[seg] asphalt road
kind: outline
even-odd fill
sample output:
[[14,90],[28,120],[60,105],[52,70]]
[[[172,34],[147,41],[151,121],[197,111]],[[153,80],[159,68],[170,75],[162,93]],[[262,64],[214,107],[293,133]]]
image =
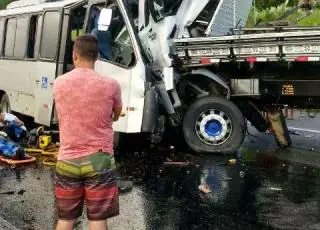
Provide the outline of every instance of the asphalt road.
[[[276,147],[272,134],[258,134],[251,128],[246,140],[236,156],[195,156],[188,154],[173,153],[168,151],[145,153],[133,153],[126,157],[124,161],[123,174],[135,182],[134,190],[121,195],[120,200],[121,212],[119,216],[108,221],[111,230],[150,229],[162,230],[181,229],[309,229],[320,229],[320,117],[311,119],[302,114],[294,119],[288,122],[289,127],[294,129],[292,133],[293,147],[282,151]],[[19,172],[4,168],[0,169],[0,229],[49,229],[54,229],[54,224],[56,220],[52,183],[53,175],[52,169],[40,167],[24,169]],[[182,161],[189,160],[190,165],[164,165],[169,154],[173,160]],[[205,181],[213,192],[209,194],[202,194],[198,188],[200,181]],[[86,229],[87,222],[84,216],[77,223],[77,229]],[[237,157],[237,164],[233,166],[226,166],[227,159]]]

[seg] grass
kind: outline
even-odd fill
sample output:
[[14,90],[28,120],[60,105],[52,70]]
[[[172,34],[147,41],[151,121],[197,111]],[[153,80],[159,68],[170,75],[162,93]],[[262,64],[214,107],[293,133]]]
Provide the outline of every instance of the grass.
[[310,15],[300,20],[299,20],[297,24],[300,26],[320,26],[320,9],[314,9],[313,13]]
[[[254,10],[254,8],[251,9],[248,19],[247,24],[248,27],[253,27],[255,24],[255,22],[265,23],[269,21],[273,21],[279,19],[284,20],[288,20],[291,24],[299,26],[320,26],[320,5],[315,5],[313,11],[310,15],[306,16],[304,12],[298,12],[296,9],[286,5],[287,4],[282,4],[276,7],[273,7],[262,10]],[[288,14],[288,16],[286,17],[281,18],[284,14]]]

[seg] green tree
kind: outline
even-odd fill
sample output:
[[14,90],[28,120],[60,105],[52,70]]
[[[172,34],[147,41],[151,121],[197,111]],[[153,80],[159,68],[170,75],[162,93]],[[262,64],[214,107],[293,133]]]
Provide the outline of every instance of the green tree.
[[6,6],[8,4],[13,1],[15,0],[0,0],[0,9],[4,9]]
[[[286,2],[286,0],[255,0],[255,5],[258,10],[264,10],[271,7],[280,5]],[[295,5],[298,1],[299,0],[289,0],[289,5]]]

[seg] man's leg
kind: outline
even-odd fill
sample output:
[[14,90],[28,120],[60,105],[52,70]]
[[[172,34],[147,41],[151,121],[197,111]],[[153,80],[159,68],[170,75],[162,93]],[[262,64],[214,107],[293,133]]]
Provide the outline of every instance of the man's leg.
[[90,230],[107,230],[107,219],[115,216],[119,215],[119,202],[118,198],[119,194],[119,189],[117,185],[117,174],[116,172],[114,158],[106,153],[99,152],[83,160],[82,164],[87,165],[86,170],[84,167],[82,171],[85,176],[85,197],[87,208],[87,213],[89,222],[89,226]]
[[107,223],[107,221],[89,221],[89,230],[108,230]]
[[75,220],[58,220],[57,227],[56,225],[56,230],[73,230],[73,225],[74,227]]
[[55,186],[55,195],[58,214],[59,219],[57,225],[56,230],[72,230],[76,219],[81,216],[84,200],[84,187],[82,181],[79,176],[80,174],[80,166],[78,160],[71,160],[69,161],[58,161],[56,165]]

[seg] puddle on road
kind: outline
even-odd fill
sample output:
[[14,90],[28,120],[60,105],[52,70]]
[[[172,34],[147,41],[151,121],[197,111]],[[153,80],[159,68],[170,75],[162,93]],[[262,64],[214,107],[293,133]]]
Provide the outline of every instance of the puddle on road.
[[[222,166],[231,158],[224,156],[205,156],[199,167],[192,165],[185,167],[174,166],[170,167],[155,167],[149,170],[144,169],[141,177],[145,177],[141,186],[149,203],[145,208],[149,229],[276,229],[320,229],[320,168],[311,164],[320,158],[313,154],[314,160],[304,155],[313,153],[294,149],[290,151],[267,153],[243,150],[235,166]],[[212,190],[212,194],[202,194],[197,188],[204,179]],[[133,170],[133,174],[141,174],[141,167],[137,167],[138,173]],[[304,156],[303,163],[299,163],[302,156]],[[198,160],[195,165],[199,164]]]
[[[226,162],[234,156],[212,156],[198,157],[187,155],[159,153],[145,154],[138,153],[127,155],[124,159],[121,169],[122,175],[134,181],[137,192],[123,195],[121,199],[127,199],[121,208],[126,210],[126,215],[121,217],[125,221],[117,222],[116,218],[112,229],[130,228],[137,229],[232,229],[320,229],[320,165],[315,152],[309,152],[294,150],[272,153],[250,151],[250,149],[241,149],[236,164],[232,166],[226,166]],[[22,229],[52,229],[55,220],[52,181],[52,170],[40,167],[35,169],[28,169],[21,171],[21,180],[16,180],[14,172],[7,170],[0,170],[0,193],[7,191],[15,191],[10,195],[0,195],[0,208],[0,215]],[[199,191],[199,183],[205,181],[213,192],[205,195]],[[139,216],[143,216],[137,224],[137,211]],[[138,203],[138,207],[131,205],[131,202]],[[129,226],[122,226],[125,222]]]

